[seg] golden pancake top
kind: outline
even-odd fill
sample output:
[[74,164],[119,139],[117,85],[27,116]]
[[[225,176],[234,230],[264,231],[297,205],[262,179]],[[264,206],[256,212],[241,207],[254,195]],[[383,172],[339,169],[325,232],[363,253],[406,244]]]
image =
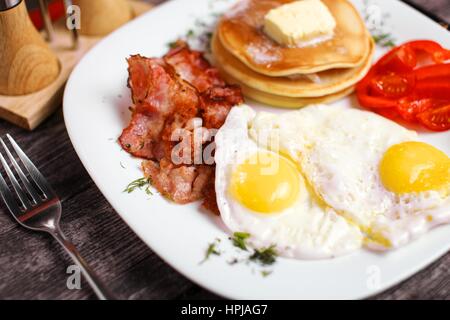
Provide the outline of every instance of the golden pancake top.
[[364,23],[359,14],[350,2],[346,0],[322,0],[333,15],[337,25],[332,39],[307,47],[288,47],[280,45],[266,35],[263,29],[265,15],[272,9],[297,0],[241,0],[228,12],[224,16],[218,24],[217,33],[222,43],[226,49],[250,68],[257,72],[270,76],[288,76],[296,74],[307,74],[337,68],[349,68],[361,65],[369,53],[370,49],[370,42],[366,40],[369,35]]

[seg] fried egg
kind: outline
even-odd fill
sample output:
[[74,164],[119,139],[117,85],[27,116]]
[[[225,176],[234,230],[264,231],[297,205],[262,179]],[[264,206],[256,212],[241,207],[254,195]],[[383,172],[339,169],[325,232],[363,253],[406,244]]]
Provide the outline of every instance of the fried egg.
[[[357,225],[365,235],[365,244],[372,249],[385,250],[399,247],[408,243],[440,224],[450,223],[450,159],[445,153],[428,144],[418,141],[417,133],[406,129],[389,120],[370,112],[351,109],[318,105],[279,115],[264,113],[258,114],[251,123],[252,140],[262,142],[265,147],[272,145],[274,139],[279,141],[279,150],[295,162],[316,195],[348,222]],[[268,132],[277,132],[265,142],[261,138]]]
[[232,109],[224,125],[215,137],[216,147],[215,157],[216,165],[216,178],[215,185],[218,205],[224,224],[233,232],[245,232],[251,235],[249,242],[254,248],[264,248],[275,246],[278,254],[285,257],[303,259],[317,259],[334,257],[350,253],[360,248],[363,243],[363,235],[358,227],[340,215],[330,206],[317,197],[302,173],[297,162],[293,161],[289,154],[280,152],[270,145],[269,141],[273,137],[265,137],[268,143],[259,143],[258,139],[264,138],[252,134],[252,123],[258,115],[246,105]]

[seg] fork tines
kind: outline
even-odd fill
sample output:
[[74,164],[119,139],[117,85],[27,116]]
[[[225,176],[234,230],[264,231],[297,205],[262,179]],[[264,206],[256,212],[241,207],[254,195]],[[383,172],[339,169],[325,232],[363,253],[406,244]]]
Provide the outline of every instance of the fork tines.
[[[10,166],[0,151],[0,160],[4,169],[15,192],[15,196],[11,190],[2,174],[0,172],[0,193],[9,210],[17,217],[19,214],[31,209],[35,206],[55,196],[51,188],[45,179],[36,167],[26,155],[11,136],[8,133],[6,136],[29,176],[25,174],[21,167],[17,162],[4,140],[0,137],[0,142],[12,166]],[[17,175],[20,181],[16,178]]]

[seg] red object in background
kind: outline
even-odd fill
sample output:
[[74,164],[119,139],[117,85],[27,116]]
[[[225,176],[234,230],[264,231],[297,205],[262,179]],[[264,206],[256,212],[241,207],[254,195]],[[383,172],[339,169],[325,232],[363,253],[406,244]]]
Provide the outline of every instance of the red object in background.
[[[52,21],[55,21],[59,19],[64,16],[65,16],[65,8],[63,0],[57,0],[53,1],[48,5],[50,17],[51,17]],[[29,15],[33,23],[38,30],[42,29],[44,26],[43,18],[41,13],[39,9],[34,9],[29,12]]]

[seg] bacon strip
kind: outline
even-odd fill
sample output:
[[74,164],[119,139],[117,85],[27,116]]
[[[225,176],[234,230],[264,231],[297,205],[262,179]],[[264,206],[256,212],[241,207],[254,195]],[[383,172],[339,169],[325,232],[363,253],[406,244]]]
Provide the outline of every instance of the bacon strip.
[[144,161],[142,165],[145,177],[151,177],[153,185],[159,192],[178,204],[185,204],[199,200],[203,198],[205,190],[204,187],[207,185],[214,173],[214,166],[176,166],[168,160],[162,159],[159,164],[154,161]]
[[[155,188],[164,195],[177,203],[184,204],[205,198],[204,206],[217,213],[214,186],[214,165],[174,164],[172,157],[178,141],[172,141],[173,135],[179,128],[192,137],[195,127],[193,123],[200,119],[203,124],[203,130],[221,128],[231,108],[244,102],[240,88],[236,86],[229,86],[221,79],[217,70],[210,65],[200,52],[193,51],[182,41],[179,45],[162,58],[146,58],[139,55],[132,56],[128,59],[129,75],[128,85],[131,90],[133,105],[133,113],[129,126],[124,129],[119,141],[124,149],[134,156],[146,159],[142,165],[145,176],[151,179]],[[184,146],[175,153],[181,157],[188,153],[193,158],[195,143]],[[202,138],[200,145],[208,142]]]
[[201,52],[191,50],[185,42],[178,41],[177,46],[173,49],[163,58],[166,63],[172,66],[181,77],[186,81],[190,83],[201,93],[214,86],[225,87],[226,84],[219,74],[218,70],[210,65]]
[[209,129],[213,128],[218,130],[223,125],[230,110],[234,106],[242,104],[244,101],[242,96],[240,87],[234,86],[219,87],[215,86],[210,88],[201,95],[200,100],[200,109],[202,112],[202,117],[204,120],[204,126]]
[[123,148],[135,156],[147,159],[162,158],[164,148],[160,145],[162,133],[168,118],[171,118],[175,111],[179,118],[183,118],[189,119],[193,117],[197,114],[199,99],[197,91],[190,85],[179,77],[173,68],[165,63],[162,59],[146,58],[137,55],[128,58],[129,68],[129,79],[128,84],[131,89],[132,95],[132,99],[135,105],[134,110],[130,124],[123,132],[119,140]]
[[155,153],[157,146],[156,141],[158,141],[161,132],[164,126],[164,119],[157,114],[150,116],[143,113],[134,112],[129,126],[123,130],[122,134],[119,139],[119,141],[123,149],[133,155],[140,158],[149,159],[156,158],[156,153]]

